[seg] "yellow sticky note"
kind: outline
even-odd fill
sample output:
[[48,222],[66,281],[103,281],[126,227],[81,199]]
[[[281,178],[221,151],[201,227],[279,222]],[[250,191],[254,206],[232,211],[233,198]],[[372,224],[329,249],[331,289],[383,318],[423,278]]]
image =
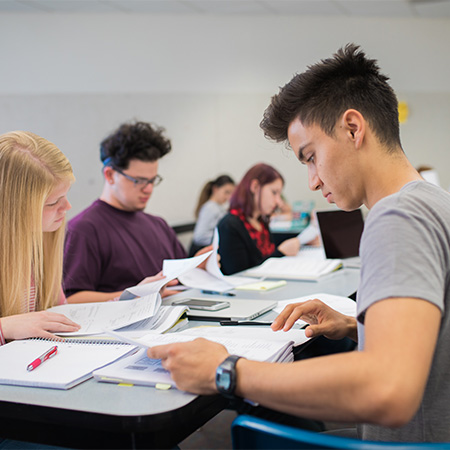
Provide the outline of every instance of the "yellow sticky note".
[[161,390],[168,390],[172,387],[171,386],[170,384],[158,383],[156,385],[155,383],[155,388]]
[[280,287],[281,287],[287,284],[288,283],[284,280],[280,280],[276,281],[264,281],[253,283],[248,284],[236,287],[235,289],[242,290],[251,290],[266,291]]

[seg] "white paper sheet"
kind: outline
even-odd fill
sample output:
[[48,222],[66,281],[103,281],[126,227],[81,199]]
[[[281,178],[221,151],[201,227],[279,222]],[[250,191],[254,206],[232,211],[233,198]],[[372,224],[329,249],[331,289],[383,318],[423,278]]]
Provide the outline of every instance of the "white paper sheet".
[[[202,336],[212,341],[218,342],[226,347],[229,353],[233,354],[237,354],[246,358],[259,361],[275,361],[279,360],[279,356],[285,354],[286,349],[292,350],[294,342],[287,337],[283,339],[260,339],[253,336],[246,335],[239,337],[236,333],[233,337],[226,334],[214,335],[212,332],[209,336],[206,327],[205,332]],[[150,347],[180,342],[189,342],[199,337],[199,334],[190,334],[190,329],[181,332],[162,334],[157,335],[152,333],[136,339],[132,339],[126,336],[121,336],[120,332],[108,332],[113,336],[123,340],[125,342],[142,347]]]
[[224,292],[229,290],[233,288],[233,286],[227,282],[220,280],[204,270],[196,268],[184,274],[178,278],[180,282],[189,287],[198,289],[215,291],[220,292]]
[[159,310],[161,305],[161,295],[157,292],[137,299],[126,301],[71,304],[60,305],[49,309],[49,311],[63,314],[81,326],[80,330],[76,332],[66,333],[58,333],[58,335],[70,336],[102,333],[106,330],[113,329],[117,329],[138,321],[155,316]]
[[325,260],[326,258],[325,253],[323,247],[304,246],[302,247],[301,247],[299,252],[297,253],[296,258],[298,258],[310,260]]
[[260,265],[247,270],[247,274],[251,276],[281,279],[305,280],[316,281],[322,276],[327,275],[342,267],[342,260],[336,259],[328,259],[324,260],[304,258],[296,256],[285,256],[280,258],[272,257],[267,259]]
[[162,287],[172,280],[195,268],[211,255],[213,252],[208,252],[201,255],[191,258],[164,260],[163,263],[163,273],[166,277],[164,279],[128,288],[124,291],[120,297],[120,300],[128,300],[154,293],[160,291]]
[[332,308],[341,313],[349,316],[356,317],[356,302],[349,298],[330,294],[322,293],[318,293],[302,297],[291,299],[279,301],[277,307],[273,311],[279,314],[288,304],[303,302],[314,299],[318,299]]
[[319,231],[318,226],[312,223],[306,227],[301,233],[299,233],[297,237],[301,245],[305,245],[317,238],[319,235]]
[[188,334],[194,336],[203,337],[209,339],[221,336],[227,337],[246,338],[256,340],[285,342],[288,341],[293,341],[295,346],[302,344],[309,340],[309,338],[305,336],[304,330],[296,329],[292,329],[288,331],[274,331],[268,326],[252,326],[239,325],[237,326],[215,326],[190,328],[178,333],[183,334]]
[[217,291],[218,292],[224,292],[238,286],[254,282],[254,279],[246,277],[234,276],[224,276],[219,268],[218,259],[219,235],[218,235],[217,227],[214,231],[214,236],[212,244],[213,248],[211,256],[206,263],[206,270],[194,269],[185,273],[180,277],[178,277],[181,283],[192,288]]
[[151,332],[151,333],[160,334],[172,329],[176,323],[180,320],[180,318],[188,309],[188,307],[183,305],[179,305],[177,306],[161,306],[156,315],[122,328],[118,332],[123,332],[133,334],[133,336],[142,336]]

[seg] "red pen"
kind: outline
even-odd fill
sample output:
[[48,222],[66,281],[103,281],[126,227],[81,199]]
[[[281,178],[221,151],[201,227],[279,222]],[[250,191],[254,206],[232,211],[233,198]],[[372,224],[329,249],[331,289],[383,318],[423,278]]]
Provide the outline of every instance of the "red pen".
[[58,348],[57,346],[53,346],[48,350],[32,362],[27,366],[27,371],[32,371],[38,367],[43,363],[49,359],[57,354],[57,350]]

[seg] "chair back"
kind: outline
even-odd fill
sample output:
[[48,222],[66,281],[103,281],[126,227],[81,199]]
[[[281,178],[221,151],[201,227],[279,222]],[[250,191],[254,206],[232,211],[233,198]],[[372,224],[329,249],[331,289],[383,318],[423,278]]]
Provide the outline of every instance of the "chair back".
[[288,426],[275,423],[255,417],[244,415],[240,415],[233,422],[231,426],[233,449],[287,449],[330,450],[334,449],[359,450],[450,450],[450,443],[410,443],[365,441],[308,431]]

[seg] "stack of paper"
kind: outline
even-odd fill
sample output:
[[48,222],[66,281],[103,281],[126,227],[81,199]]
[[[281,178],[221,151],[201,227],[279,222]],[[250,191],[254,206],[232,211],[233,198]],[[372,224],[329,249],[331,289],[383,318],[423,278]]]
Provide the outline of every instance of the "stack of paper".
[[56,333],[62,336],[72,336],[101,334],[108,330],[113,330],[122,329],[129,326],[132,329],[153,330],[162,333],[173,327],[188,308],[185,306],[160,306],[161,300],[159,293],[154,294],[128,301],[71,304],[60,305],[49,309],[49,311],[63,314],[81,326],[80,330],[76,332]]
[[342,267],[342,261],[337,259],[328,259],[324,260],[308,259],[299,258],[295,256],[291,257],[286,256],[279,258],[269,258],[262,264],[256,267],[247,270],[246,275],[257,277],[278,278],[282,279],[305,280],[316,280],[322,276],[330,273]]
[[103,302],[60,305],[49,309],[50,311],[63,314],[81,326],[79,332],[67,333],[57,333],[64,336],[101,334],[108,330],[115,330],[127,327],[134,329],[153,330],[160,333],[166,332],[179,322],[180,317],[189,309],[184,306],[169,306],[161,307],[161,298],[159,291],[167,283],[185,272],[193,269],[210,256],[212,252],[208,252],[197,257],[164,261],[165,278],[151,283],[142,284],[126,289],[122,294],[119,302]]
[[[133,340],[125,338],[125,342],[132,342],[139,346],[148,347],[178,342],[187,342],[202,337],[219,343],[225,346],[229,353],[239,355],[253,360],[275,362],[289,362],[293,360],[292,346],[304,343],[307,339],[303,330],[291,330],[287,332],[275,332],[268,328],[238,326],[236,327],[202,327],[190,329],[181,332],[162,335],[150,334],[141,338]],[[152,360],[146,357],[145,349],[130,357],[123,359],[94,372],[94,377],[100,381],[135,384],[162,387],[170,387],[175,385],[169,374],[161,365],[160,360]],[[120,337],[120,333],[114,333],[115,337]]]

